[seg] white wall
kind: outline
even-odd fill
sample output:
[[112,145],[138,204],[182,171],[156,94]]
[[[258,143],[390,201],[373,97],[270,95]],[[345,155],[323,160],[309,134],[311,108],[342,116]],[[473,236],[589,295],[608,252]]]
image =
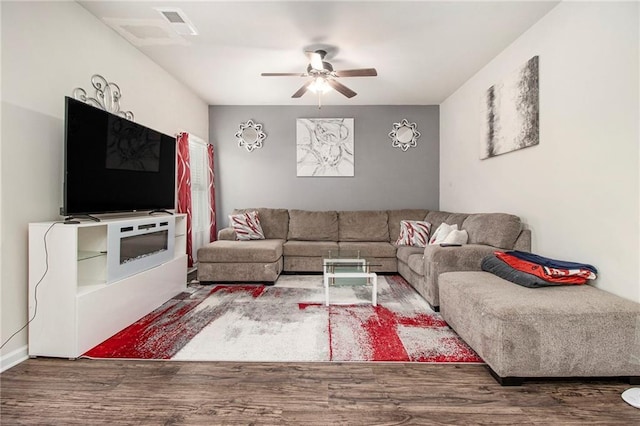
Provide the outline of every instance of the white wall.
[[[1,193],[0,226],[2,230],[1,277],[1,340],[4,341],[27,321],[27,226],[29,222],[59,219],[58,210],[62,203],[64,95],[70,96],[74,87],[82,87],[91,95],[90,77],[97,73],[118,84],[122,92],[121,107],[135,113],[135,121],[170,135],[185,130],[204,137],[208,134],[208,105],[75,2],[11,2],[1,1],[2,100]],[[27,332],[23,331],[1,351],[3,369],[26,354]]]
[[[596,286],[634,301],[640,301],[639,190],[639,18],[638,3],[584,2],[563,2],[551,11],[441,104],[440,208],[444,210],[471,212],[484,211],[503,211],[520,215],[533,231],[533,252],[550,257],[590,263],[600,269]],[[540,145],[485,160],[479,160],[480,128],[480,100],[486,90],[534,55],[540,56]]]

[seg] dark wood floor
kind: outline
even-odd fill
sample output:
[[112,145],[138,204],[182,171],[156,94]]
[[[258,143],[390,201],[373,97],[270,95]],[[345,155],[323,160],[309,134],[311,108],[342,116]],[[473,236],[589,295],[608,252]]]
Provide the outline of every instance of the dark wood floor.
[[546,424],[587,424],[640,425],[640,411],[626,404],[619,395],[630,385],[615,381],[584,382],[526,382],[522,387],[500,387],[482,365],[440,365],[392,363],[250,363],[88,360],[69,360],[39,358],[26,361],[0,375],[1,408],[0,421],[3,425],[24,424],[111,424],[153,424],[262,424],[349,425],[444,424]]

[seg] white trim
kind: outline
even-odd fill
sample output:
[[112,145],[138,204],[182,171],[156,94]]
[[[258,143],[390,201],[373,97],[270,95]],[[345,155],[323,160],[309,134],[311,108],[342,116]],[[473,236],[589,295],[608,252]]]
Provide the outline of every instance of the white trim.
[[5,355],[0,358],[0,372],[3,372],[28,359],[28,347],[29,346],[25,345]]

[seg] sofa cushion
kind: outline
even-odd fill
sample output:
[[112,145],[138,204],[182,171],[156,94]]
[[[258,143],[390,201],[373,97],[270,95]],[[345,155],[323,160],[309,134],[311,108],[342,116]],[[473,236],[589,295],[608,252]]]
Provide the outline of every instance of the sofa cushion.
[[469,215],[470,214],[462,213],[452,213],[447,216],[447,217],[445,221],[447,224],[454,225],[454,224],[458,225],[458,229],[462,229],[462,226],[464,222]]
[[283,267],[283,258],[281,257],[275,262],[266,262],[254,263],[250,262],[234,263],[202,263],[198,265],[197,275],[199,282],[234,282],[236,283],[255,282],[263,284],[266,282],[275,282],[282,271]]
[[358,253],[360,257],[392,258],[396,258],[396,247],[388,242],[345,242],[341,241],[338,243],[341,254],[348,253],[353,253],[355,257]]
[[198,249],[198,261],[202,263],[269,263],[276,262],[283,255],[283,240],[277,239],[267,239],[265,240],[233,241],[225,240],[219,240],[208,244]]
[[283,252],[284,256],[313,257],[329,257],[329,252],[336,253],[339,251],[338,243],[329,241],[301,241],[289,240],[283,244]]
[[402,209],[400,210],[388,210],[387,213],[388,217],[389,239],[392,242],[398,239],[400,231],[400,221],[405,220],[424,221],[429,210],[423,209]]
[[407,264],[411,270],[420,275],[424,275],[424,260],[422,255],[420,254],[414,254],[410,256],[409,256]]
[[452,214],[450,212],[436,211],[429,211],[424,219],[426,221],[432,224],[432,230],[436,230],[442,223],[446,222],[447,218]]
[[236,235],[232,227],[230,226],[229,226],[218,231],[217,239],[220,240],[236,240]]
[[339,230],[339,241],[389,241],[388,215],[386,211],[340,211],[338,214]]
[[257,211],[259,216],[261,225],[266,239],[286,239],[288,234],[289,218],[289,213],[287,209],[263,208],[255,208],[253,209],[235,209],[232,214],[243,213],[249,211]]
[[502,213],[486,213],[482,214],[471,214],[465,219],[462,228],[468,231],[470,244],[482,244],[505,249],[512,249],[522,229],[522,224],[520,218],[514,215]]
[[248,212],[229,215],[229,221],[235,233],[235,235],[238,240],[259,240],[266,239],[260,222],[258,211],[248,211]]
[[406,246],[398,247],[396,255],[399,260],[407,264],[409,260],[408,260],[411,255],[418,254],[422,257],[424,254],[424,248],[412,247]]
[[295,210],[289,210],[289,225],[288,240],[317,241],[338,241],[338,215],[336,211],[317,211]]
[[577,286],[557,286],[532,289],[513,284],[487,272],[444,272],[439,278],[442,317],[489,365],[500,377],[535,377],[640,376],[640,365],[629,355],[638,351],[637,329],[640,318],[640,305],[589,285]]

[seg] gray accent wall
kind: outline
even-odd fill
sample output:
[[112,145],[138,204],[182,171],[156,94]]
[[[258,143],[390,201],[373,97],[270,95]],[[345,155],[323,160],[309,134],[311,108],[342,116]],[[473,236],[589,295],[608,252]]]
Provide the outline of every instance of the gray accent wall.
[[[209,142],[214,144],[217,224],[219,229],[228,225],[228,216],[234,208],[263,207],[315,210],[354,210],[416,208],[439,209],[439,106],[327,106],[320,109],[314,106],[209,106]],[[355,173],[353,177],[296,177],[296,122],[297,118],[354,118],[354,153]],[[416,125],[421,134],[416,147],[404,152],[398,148],[393,148],[388,134],[393,128],[393,124],[405,118]],[[249,152],[243,147],[239,147],[234,135],[239,130],[239,124],[250,120],[262,124],[267,137],[262,148]]]

